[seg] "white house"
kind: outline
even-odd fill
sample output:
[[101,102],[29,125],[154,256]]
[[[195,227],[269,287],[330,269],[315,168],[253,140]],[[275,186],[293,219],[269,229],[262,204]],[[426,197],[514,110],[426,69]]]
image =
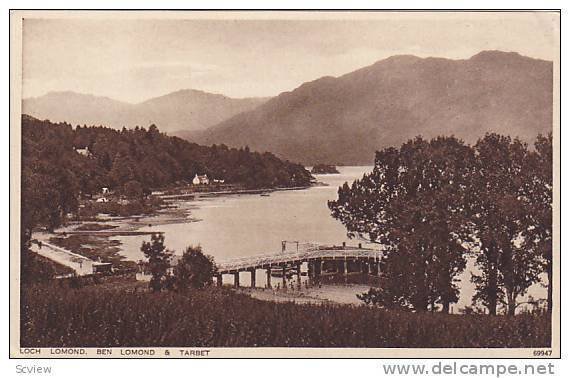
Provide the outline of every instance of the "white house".
[[89,157],[92,155],[88,147],[84,147],[86,148],[79,149],[75,149],[75,151],[79,154],[84,156]]
[[207,185],[209,184],[209,180],[207,176],[208,175],[200,175],[196,174],[192,181],[193,184],[196,185]]
[[103,187],[102,190],[102,194],[104,195],[109,194],[109,188],[105,187]]

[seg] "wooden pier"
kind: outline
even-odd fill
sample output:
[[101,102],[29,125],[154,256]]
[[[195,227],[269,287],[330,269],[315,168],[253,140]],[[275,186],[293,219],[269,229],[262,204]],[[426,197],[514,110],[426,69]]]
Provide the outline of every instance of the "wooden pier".
[[216,281],[221,287],[223,280],[223,275],[232,275],[234,287],[240,287],[240,272],[250,272],[250,287],[256,287],[256,276],[257,270],[265,270],[266,276],[266,287],[271,288],[271,276],[279,275],[282,279],[281,287],[286,287],[287,276],[296,275],[298,284],[300,285],[302,272],[301,267],[303,263],[307,264],[307,274],[310,281],[317,282],[325,271],[331,271],[346,276],[351,272],[358,272],[375,275],[380,275],[379,263],[382,251],[378,249],[363,248],[361,244],[354,246],[348,246],[344,243],[340,246],[330,246],[313,244],[299,248],[299,242],[296,249],[292,251],[286,251],[284,247],[281,253],[254,256],[224,261],[217,264],[218,272]]

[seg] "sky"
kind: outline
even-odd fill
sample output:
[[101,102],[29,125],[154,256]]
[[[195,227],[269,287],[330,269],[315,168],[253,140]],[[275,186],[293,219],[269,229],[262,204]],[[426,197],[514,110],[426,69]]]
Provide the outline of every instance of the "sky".
[[514,51],[526,56],[555,61],[557,54],[557,30],[552,20],[557,16],[546,13],[407,13],[309,14],[269,14],[260,12],[252,16],[242,15],[201,15],[197,20],[193,14],[186,12],[170,19],[159,19],[156,15],[142,18],[132,14],[105,14],[87,18],[25,18],[23,26],[23,57],[22,70],[24,98],[39,96],[51,91],[71,91],[102,96],[134,103],[182,89],[198,89],[237,98],[273,96],[323,76],[339,76],[393,55],[411,54],[423,57],[431,56],[465,60],[483,50]]

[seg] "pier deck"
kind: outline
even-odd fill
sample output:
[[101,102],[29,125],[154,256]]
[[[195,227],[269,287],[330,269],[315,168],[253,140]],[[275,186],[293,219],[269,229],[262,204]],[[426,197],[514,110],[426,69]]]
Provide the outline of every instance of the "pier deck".
[[256,269],[264,269],[267,273],[267,281],[269,286],[271,275],[280,271],[285,283],[285,278],[292,270],[300,277],[302,264],[306,262],[309,278],[318,280],[326,265],[334,265],[337,272],[347,275],[349,271],[349,266],[357,265],[359,271],[377,275],[380,274],[379,264],[382,253],[381,249],[364,248],[360,245],[356,247],[346,246],[330,246],[314,244],[290,251],[284,250],[280,253],[259,255],[222,261],[217,264],[218,273],[217,282],[221,285],[223,275],[230,274],[234,276],[234,286],[239,287],[239,272],[251,272],[251,286],[255,286]]

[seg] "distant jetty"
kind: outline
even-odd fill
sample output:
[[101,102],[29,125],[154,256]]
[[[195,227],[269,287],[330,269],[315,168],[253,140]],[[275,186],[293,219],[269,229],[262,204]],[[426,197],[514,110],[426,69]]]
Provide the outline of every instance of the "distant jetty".
[[314,174],[336,174],[340,173],[334,165],[321,164],[317,164],[312,168],[311,173]]

